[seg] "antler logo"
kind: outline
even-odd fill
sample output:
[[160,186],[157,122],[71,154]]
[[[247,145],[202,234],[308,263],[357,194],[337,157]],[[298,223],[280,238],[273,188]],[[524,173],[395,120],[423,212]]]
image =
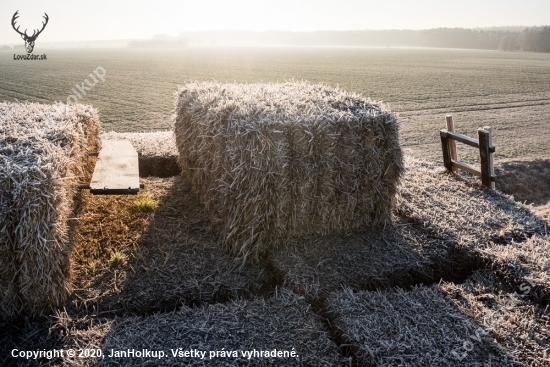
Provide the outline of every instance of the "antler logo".
[[32,36],[27,35],[27,30],[23,33],[19,31],[19,25],[16,29],[16,20],[19,16],[17,10],[12,18],[12,26],[16,32],[20,34],[22,38],[25,42],[25,46],[27,53],[31,54],[34,48],[35,42],[39,34],[43,31],[47,24],[49,19],[48,15],[45,12],[45,22],[43,22],[42,30],[34,30]]

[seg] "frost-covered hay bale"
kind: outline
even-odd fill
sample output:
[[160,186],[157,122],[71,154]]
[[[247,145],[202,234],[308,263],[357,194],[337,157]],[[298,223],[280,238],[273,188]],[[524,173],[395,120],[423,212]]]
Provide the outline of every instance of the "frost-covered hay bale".
[[542,304],[548,304],[550,300],[550,237],[536,235],[524,242],[496,246],[489,248],[483,250],[482,254],[487,260],[493,270],[506,281],[509,286],[516,288],[529,289],[529,298],[533,299]]
[[157,131],[155,132],[131,133],[122,133],[112,132],[104,133],[100,136],[102,140],[129,140],[138,153],[139,159],[139,171],[140,177],[147,177],[151,176],[162,177],[169,177],[179,175],[181,170],[178,164],[178,159],[179,155],[177,149],[173,131]]
[[[371,290],[396,286],[405,287],[422,282],[429,282],[441,274],[434,271],[436,260],[447,255],[450,263],[454,260],[447,251],[450,246],[442,242],[428,249],[428,242],[434,240],[415,233],[410,235],[405,231],[406,227],[396,227],[389,225],[382,230],[357,232],[349,236],[325,236],[314,239],[293,239],[271,251],[269,257],[272,264],[283,276],[284,285],[296,293],[305,295],[308,299],[325,297],[328,293],[339,290],[343,287],[359,290]],[[449,269],[447,264],[445,270],[446,274]]]
[[241,259],[246,259],[251,253],[255,257],[278,240],[291,237],[337,233],[363,227],[373,227],[389,220],[391,203],[402,168],[402,154],[398,139],[398,122],[392,113],[358,95],[320,85],[292,82],[281,84],[221,84],[213,82],[189,83],[178,90],[175,113],[175,132],[182,170],[209,215],[214,227],[229,250]]
[[466,340],[474,342],[471,337],[475,337],[478,325],[466,315],[436,286],[427,287],[419,286],[407,291],[399,289],[370,292],[354,292],[349,289],[333,294],[327,299],[329,314],[332,319],[331,324],[339,331],[342,342],[350,347],[358,360],[358,365],[377,366],[483,366],[489,363],[500,366],[513,366],[511,358],[493,342],[482,338],[470,351],[466,360],[461,360],[461,348]]
[[66,111],[63,105],[22,104],[18,103],[0,103],[0,315],[8,317],[21,313],[38,314],[64,301],[68,292],[69,257],[70,249],[68,220],[74,208],[74,198],[78,184],[87,180],[91,174],[87,153],[99,150],[99,122],[97,111],[89,106],[70,106]]
[[[161,359],[149,358],[104,358],[100,366],[133,366],[137,364],[143,365],[168,366],[180,365],[193,366],[348,366],[349,362],[344,358],[319,319],[304,300],[282,288],[276,296],[268,299],[258,298],[250,300],[242,300],[224,304],[215,304],[193,309],[183,306],[179,311],[150,316],[119,319],[105,338],[103,344],[104,353],[110,353],[111,349],[119,350],[136,349],[161,350],[166,352],[166,357]],[[282,352],[278,357],[260,357],[258,353],[273,352]],[[189,354],[190,350],[201,351],[201,355]],[[294,357],[285,354],[295,352]],[[253,355],[242,355],[250,351]]]
[[[462,363],[467,363],[474,359],[473,355],[479,348],[481,342],[491,341],[501,347],[515,362],[512,366],[550,366],[550,357],[548,351],[550,347],[550,316],[548,307],[542,307],[531,301],[533,289],[527,282],[519,287],[509,288],[498,280],[491,271],[480,271],[474,273],[463,284],[458,284],[442,282],[440,286],[451,298],[464,314],[473,319],[479,327],[468,339],[472,344],[459,344],[456,351],[460,356],[464,356]],[[493,358],[493,365],[503,366],[508,364],[499,363]]]
[[512,197],[503,194],[497,191],[484,188],[477,179],[456,175],[447,174],[442,167],[436,167],[427,163],[408,157],[405,161],[406,172],[400,182],[395,208],[396,213],[409,221],[419,224],[425,229],[443,234],[450,240],[470,250],[501,243],[509,243],[513,240],[520,241],[525,240],[535,233],[543,234],[545,230],[545,222],[531,211],[529,207],[514,201]]

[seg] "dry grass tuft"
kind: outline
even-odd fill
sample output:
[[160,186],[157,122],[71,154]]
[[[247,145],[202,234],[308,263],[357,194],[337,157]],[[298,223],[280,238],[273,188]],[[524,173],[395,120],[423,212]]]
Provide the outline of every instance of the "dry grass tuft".
[[153,196],[149,193],[139,193],[137,197],[134,201],[133,203],[134,207],[140,210],[145,211],[151,211],[155,209],[158,205],[158,200]]
[[126,255],[123,253],[119,251],[114,251],[116,252],[112,252],[109,259],[109,263],[112,267],[113,266],[123,265],[127,259]]
[[[464,314],[471,318],[488,334],[488,338],[501,347],[515,362],[514,366],[550,366],[550,315],[548,307],[544,309],[528,300],[530,296],[526,289],[519,288],[511,291],[496,279],[490,271],[475,272],[464,284],[442,283],[441,288],[448,294]],[[468,352],[464,362],[472,361],[472,353]],[[478,347],[478,343],[470,338],[476,351]],[[461,354],[465,352],[462,348]]]
[[98,271],[100,265],[98,260],[92,260],[94,259],[90,260],[86,263],[86,268],[89,272],[94,273]]
[[486,363],[495,363],[499,366],[513,366],[512,360],[505,351],[489,341],[484,340],[471,352],[468,361],[461,361],[452,353],[458,351],[459,347],[475,333],[477,325],[460,311],[436,285],[429,287],[415,287],[407,292],[401,289],[356,293],[349,289],[332,294],[327,301],[329,313],[333,319],[334,326],[340,331],[342,342],[350,346],[358,360],[358,365],[397,366],[482,366]]
[[75,207],[74,197],[77,192],[77,185],[89,179],[93,166],[88,163],[88,153],[99,149],[99,122],[97,111],[91,107],[82,105],[68,106],[66,112],[62,105],[43,105],[31,103],[0,103],[0,197],[0,316],[10,317],[19,314],[38,315],[62,304],[68,296],[70,286],[68,280],[70,271],[69,256],[72,247],[69,241],[70,218]]
[[342,233],[352,229],[377,226],[389,220],[391,203],[402,168],[402,156],[398,138],[398,122],[392,113],[360,96],[322,85],[314,85],[304,82],[289,82],[281,84],[221,84],[213,82],[189,83],[178,90],[175,111],[175,132],[182,171],[207,213],[214,229],[227,249],[240,260],[255,259],[277,243],[293,237]]

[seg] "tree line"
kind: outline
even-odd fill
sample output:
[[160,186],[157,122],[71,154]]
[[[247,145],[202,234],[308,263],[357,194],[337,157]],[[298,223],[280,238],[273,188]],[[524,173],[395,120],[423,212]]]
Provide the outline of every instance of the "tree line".
[[550,26],[528,28],[512,27],[505,29],[476,29],[454,28],[441,28],[425,30],[377,30],[355,31],[298,33],[284,32],[268,32],[262,37],[269,42],[281,41],[285,43],[299,45],[328,45],[363,46],[399,46],[422,47],[453,48],[484,49],[510,51],[516,50],[540,52],[550,52]]
[[429,30],[419,31],[419,41],[423,46],[434,47],[467,48],[512,51],[518,50],[521,51],[546,52],[550,52],[550,26],[542,26],[540,27],[533,27],[511,30],[478,30],[458,28],[448,29],[444,28]]
[[[509,49],[518,49],[526,51],[543,52],[550,52],[550,26],[544,26],[542,27],[533,27],[525,29],[520,33],[518,37],[514,40],[512,35],[512,47],[509,47]],[[504,49],[501,44],[498,49]]]
[[510,27],[473,29],[459,28],[441,28],[425,30],[373,30],[351,31],[326,31],[304,32],[272,31],[259,32],[231,30],[184,32],[177,37],[156,36],[149,40],[131,42],[130,47],[148,48],[163,47],[185,47],[198,44],[215,45],[235,44],[248,45],[281,45],[304,46],[340,46],[421,47],[484,49],[488,50],[550,52],[550,26],[538,27]]

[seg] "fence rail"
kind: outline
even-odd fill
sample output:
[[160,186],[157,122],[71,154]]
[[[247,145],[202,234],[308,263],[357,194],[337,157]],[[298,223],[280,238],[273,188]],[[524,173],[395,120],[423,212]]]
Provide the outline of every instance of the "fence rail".
[[[494,173],[493,158],[492,154],[495,152],[495,148],[492,144],[492,128],[488,126],[478,129],[478,140],[474,139],[454,131],[454,124],[452,115],[446,116],[447,128],[440,131],[442,145],[444,165],[448,171],[456,173],[459,169],[470,173],[477,176],[481,177],[483,185],[487,186],[493,189],[495,188],[496,177]],[[458,161],[458,156],[456,146],[457,141],[462,143],[480,149],[481,169],[464,162]]]

